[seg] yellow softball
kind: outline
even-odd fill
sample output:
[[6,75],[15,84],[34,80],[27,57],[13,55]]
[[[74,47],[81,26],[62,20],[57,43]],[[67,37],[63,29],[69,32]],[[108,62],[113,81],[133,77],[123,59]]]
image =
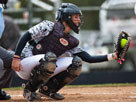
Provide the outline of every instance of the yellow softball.
[[124,48],[127,42],[127,39],[121,39],[121,47]]

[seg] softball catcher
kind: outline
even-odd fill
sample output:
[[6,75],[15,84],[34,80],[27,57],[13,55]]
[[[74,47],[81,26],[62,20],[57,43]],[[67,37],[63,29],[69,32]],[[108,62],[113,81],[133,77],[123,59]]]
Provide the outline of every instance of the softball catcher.
[[78,46],[80,41],[69,33],[72,29],[75,33],[79,33],[81,23],[82,23],[80,18],[82,14],[81,10],[75,5],[70,3],[63,3],[60,8],[57,12],[56,21],[54,22],[50,22],[52,21],[45,20],[42,22],[29,29],[21,38],[18,43],[12,63],[12,67],[22,79],[25,79],[29,81],[25,84],[24,91],[24,96],[28,101],[32,101],[41,98],[37,95],[36,90],[39,89],[40,96],[46,96],[53,99],[60,100],[64,99],[65,97],[57,92],[66,85],[70,83],[74,80],[80,75],[82,67],[82,60],[89,63],[92,63],[108,61],[112,60],[117,59],[117,52],[110,54],[99,56],[92,56],[80,48]]

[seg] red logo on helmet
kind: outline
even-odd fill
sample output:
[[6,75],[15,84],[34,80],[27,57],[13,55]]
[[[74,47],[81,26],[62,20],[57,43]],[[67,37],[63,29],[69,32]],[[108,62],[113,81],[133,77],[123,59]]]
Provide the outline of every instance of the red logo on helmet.
[[63,38],[60,38],[59,40],[62,45],[67,46],[69,45],[67,44],[69,44],[67,40]]

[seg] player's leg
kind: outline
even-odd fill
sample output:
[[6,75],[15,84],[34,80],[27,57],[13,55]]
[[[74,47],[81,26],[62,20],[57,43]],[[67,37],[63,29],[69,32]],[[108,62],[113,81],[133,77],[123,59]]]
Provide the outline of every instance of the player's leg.
[[55,54],[50,52],[46,53],[48,54],[45,54],[44,58],[40,59],[39,64],[35,67],[33,68],[30,74],[30,75],[29,79],[24,88],[24,94],[23,94],[26,99],[30,101],[37,99],[40,99],[35,92],[43,82],[46,82],[49,78],[53,74],[55,69],[56,69],[56,60],[57,58]]
[[75,56],[71,62],[71,59],[70,57],[68,62],[68,59],[62,60],[66,62],[64,63],[68,63],[70,62],[72,63],[68,66],[67,67],[67,68],[65,68],[66,66],[65,65],[63,69],[61,65],[56,68],[56,70],[58,69],[62,69],[62,71],[57,74],[53,74],[55,75],[53,76],[45,83],[40,87],[39,91],[40,95],[45,96],[47,96],[53,99],[60,100],[64,99],[64,96],[58,93],[57,92],[66,85],[70,83],[74,80],[80,75],[81,71],[82,62],[80,58],[76,56],[76,58]]
[[[0,100],[7,100],[11,98],[10,96],[5,93],[5,92],[1,90],[2,87],[3,89],[3,85],[6,85],[2,83],[6,80],[1,80],[0,83],[1,86],[0,87]],[[0,58],[0,72],[4,71],[3,70],[3,62]],[[3,75],[2,74],[4,73],[0,74],[2,77]]]
[[[38,67],[40,59],[44,58],[44,54],[40,54],[42,55],[37,55],[26,58],[25,58],[22,60],[21,61],[22,68],[18,73],[16,70],[17,75],[21,78],[25,80],[28,80],[28,83],[30,79],[30,75],[33,69],[36,68],[37,65]],[[34,92],[32,92],[28,90],[27,92],[25,91],[24,90],[24,95],[27,100],[30,99],[28,100],[40,99],[40,97]],[[24,83],[23,85],[24,89],[26,86]],[[27,94],[28,93],[27,97],[25,94]]]
[[3,63],[4,66],[4,69],[11,69],[12,57],[13,59],[14,52],[12,51],[7,50],[0,46],[0,57],[3,61],[4,65]]
[[37,55],[25,58],[22,60],[21,61],[22,69],[18,72],[17,70],[16,72],[19,77],[25,80],[29,80],[31,71],[38,65],[39,65],[39,63],[40,59],[44,58],[44,54],[39,54],[41,55]]
[[14,52],[10,51],[7,50],[1,47],[0,48],[0,100],[7,100],[11,98],[9,94],[8,96],[5,91],[2,91],[2,88],[5,88],[10,87],[11,83],[13,78],[14,72],[11,68],[12,59],[14,54]]

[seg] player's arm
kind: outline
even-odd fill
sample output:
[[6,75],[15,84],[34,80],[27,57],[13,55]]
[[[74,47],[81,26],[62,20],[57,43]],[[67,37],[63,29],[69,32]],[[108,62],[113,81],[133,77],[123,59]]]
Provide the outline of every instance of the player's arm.
[[105,55],[91,56],[90,54],[85,51],[83,51],[81,52],[73,54],[76,55],[82,59],[84,61],[90,63],[94,63],[108,61],[113,60],[117,58],[117,57],[116,53],[109,54]]
[[93,56],[88,53],[82,49],[78,47],[76,47],[66,52],[67,54],[67,55],[71,56],[74,55],[79,57],[84,61],[90,63],[94,63],[108,61],[112,60],[117,59],[117,53],[115,52],[110,54],[104,55]]
[[15,55],[20,56],[21,53],[27,42],[31,40],[31,36],[29,32],[28,31],[20,38],[15,51]]
[[15,54],[12,61],[12,69],[16,71],[20,71],[22,67],[21,64],[20,59],[20,55],[23,49],[28,41],[31,40],[31,37],[29,32],[26,32],[20,39],[17,45],[15,52]]
[[28,30],[21,38],[18,43],[16,48],[14,57],[12,63],[12,69],[17,71],[21,70],[20,56],[23,49],[28,41],[32,40],[36,43],[37,43],[46,36],[48,36],[52,30],[54,25],[54,24],[53,22],[44,20],[44,21],[36,25]]

